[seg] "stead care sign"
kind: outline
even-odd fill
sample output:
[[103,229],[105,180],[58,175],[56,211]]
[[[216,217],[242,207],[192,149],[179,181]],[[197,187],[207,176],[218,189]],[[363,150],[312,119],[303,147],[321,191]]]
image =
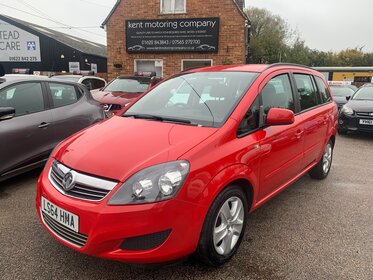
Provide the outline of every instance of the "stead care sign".
[[4,21],[0,20],[0,62],[41,62],[40,50],[40,46],[39,37],[32,34],[23,30]]
[[194,18],[192,19],[176,19],[154,20],[127,20],[125,25],[126,27],[126,49],[128,53],[163,52],[218,52],[219,24],[219,18]]

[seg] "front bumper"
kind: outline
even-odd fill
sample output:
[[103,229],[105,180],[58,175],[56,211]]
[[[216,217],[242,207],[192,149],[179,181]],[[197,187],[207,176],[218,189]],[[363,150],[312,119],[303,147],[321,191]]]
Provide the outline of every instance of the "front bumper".
[[373,117],[367,116],[361,116],[356,113],[355,114],[351,116],[341,113],[339,114],[338,125],[340,130],[349,131],[373,132],[373,125],[370,125],[360,124],[360,119],[367,120],[373,120]]
[[[110,206],[106,204],[115,191],[115,189],[101,202],[91,202],[65,196],[58,191],[50,184],[47,174],[50,167],[50,162],[39,178],[36,199],[36,208],[43,225],[52,236],[65,245],[82,253],[109,259],[134,263],[161,263],[180,259],[194,252],[197,246],[207,208],[196,204],[176,199],[150,204],[118,206]],[[69,242],[46,224],[41,211],[41,200],[42,196],[57,206],[79,216],[79,234],[87,236],[87,241],[81,248]],[[161,245],[155,247],[141,244],[136,248],[137,244],[142,240],[146,242],[148,236],[152,240],[159,237],[159,233],[163,234]],[[141,237],[137,241],[129,243],[125,241],[133,241],[137,237]]]

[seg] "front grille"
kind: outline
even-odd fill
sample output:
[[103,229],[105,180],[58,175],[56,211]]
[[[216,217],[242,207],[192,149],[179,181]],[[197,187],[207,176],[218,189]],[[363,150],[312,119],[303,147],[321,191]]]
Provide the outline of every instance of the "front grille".
[[373,114],[373,111],[372,113],[362,112],[357,112],[356,114],[359,116],[369,117],[373,117],[373,115],[370,114]]
[[[95,201],[99,201],[105,198],[112,189],[116,186],[117,182],[102,179],[86,175],[75,171],[67,167],[56,161],[54,161],[50,170],[49,175],[49,179],[53,186],[58,190],[65,195],[76,198],[84,200]],[[72,189],[66,187],[64,184],[64,179],[67,173],[73,174],[74,182]]]
[[88,236],[78,233],[68,228],[57,222],[50,217],[44,213],[42,212],[43,221],[48,227],[52,232],[62,239],[74,245],[79,247],[83,247],[86,243],[88,238]]

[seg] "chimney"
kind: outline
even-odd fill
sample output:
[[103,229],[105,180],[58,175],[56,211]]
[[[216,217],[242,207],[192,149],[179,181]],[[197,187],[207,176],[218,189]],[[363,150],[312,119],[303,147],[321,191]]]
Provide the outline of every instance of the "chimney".
[[244,4],[245,0],[235,0],[238,6],[243,10],[244,8]]

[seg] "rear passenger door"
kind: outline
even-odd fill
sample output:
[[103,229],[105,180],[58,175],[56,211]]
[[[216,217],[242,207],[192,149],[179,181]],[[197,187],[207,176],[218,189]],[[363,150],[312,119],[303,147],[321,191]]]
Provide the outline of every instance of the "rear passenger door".
[[0,122],[0,173],[8,172],[12,169],[22,167],[43,159],[47,158],[53,148],[54,140],[53,132],[51,128],[52,117],[46,93],[44,89],[43,83],[35,81],[36,82],[23,82],[14,84],[5,88],[0,91],[0,107],[11,107],[15,108],[16,114],[14,118]]
[[[329,106],[323,106],[324,102],[316,85],[316,81],[313,75],[295,73],[294,76],[295,83],[297,90],[300,107],[300,114],[303,118],[304,132],[304,160],[302,166],[304,168],[317,161],[323,150],[325,145],[325,138],[327,134],[328,122],[331,113]],[[329,100],[330,102],[330,95]]]
[[53,128],[55,136],[55,144],[57,144],[64,139],[76,132],[87,126],[91,123],[91,119],[88,112],[86,112],[87,108],[78,101],[84,96],[84,92],[76,86],[72,84],[67,84],[59,82],[47,82],[47,88],[50,98],[52,108]]

